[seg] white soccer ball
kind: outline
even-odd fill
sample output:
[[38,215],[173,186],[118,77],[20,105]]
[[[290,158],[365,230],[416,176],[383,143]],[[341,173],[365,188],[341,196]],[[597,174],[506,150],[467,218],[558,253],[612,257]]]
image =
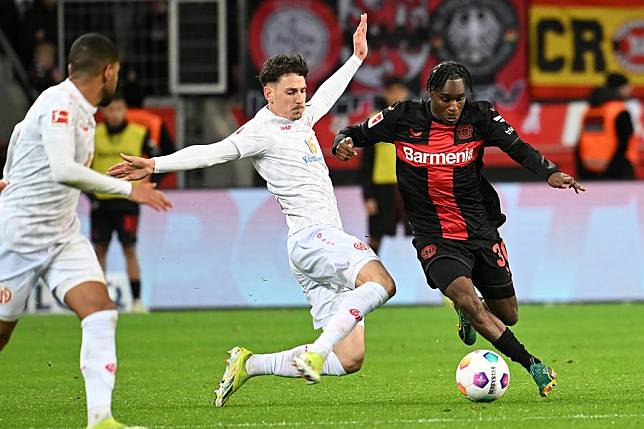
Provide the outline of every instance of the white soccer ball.
[[460,392],[469,399],[476,402],[491,402],[503,396],[508,387],[510,379],[510,375],[508,367],[506,363],[500,355],[492,351],[486,350],[476,350],[465,356],[460,362],[456,371],[456,383]]

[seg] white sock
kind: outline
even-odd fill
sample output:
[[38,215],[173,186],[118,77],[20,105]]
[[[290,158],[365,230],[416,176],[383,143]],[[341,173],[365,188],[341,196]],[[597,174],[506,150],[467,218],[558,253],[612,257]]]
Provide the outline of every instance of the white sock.
[[81,323],[82,329],[82,341],[80,359],[81,371],[85,381],[88,416],[88,426],[92,426],[112,416],[111,409],[112,392],[115,384],[116,366],[116,354],[115,333],[118,314],[116,310],[106,310],[93,313],[83,319]]
[[[252,376],[261,375],[276,375],[284,377],[298,377],[301,375],[294,365],[293,360],[294,356],[305,351],[309,345],[302,345],[292,349],[280,352],[268,354],[254,354],[246,361],[246,370],[248,374]],[[338,376],[345,375],[346,373],[335,353],[332,350],[325,361],[322,373],[324,375],[331,375]]]
[[353,290],[342,293],[340,307],[337,313],[332,316],[325,327],[323,332],[311,346],[309,350],[320,354],[326,357],[336,344],[349,334],[358,322],[370,312],[384,304],[389,299],[389,295],[383,286],[375,282],[367,282]]

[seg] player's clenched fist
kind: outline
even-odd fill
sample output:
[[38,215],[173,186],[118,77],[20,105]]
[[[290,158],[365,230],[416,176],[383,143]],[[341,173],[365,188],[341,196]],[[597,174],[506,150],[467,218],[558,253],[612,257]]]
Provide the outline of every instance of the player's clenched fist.
[[357,155],[357,153],[353,147],[353,142],[350,137],[346,137],[342,135],[338,135],[335,141],[333,147],[332,152],[339,160],[346,161]]

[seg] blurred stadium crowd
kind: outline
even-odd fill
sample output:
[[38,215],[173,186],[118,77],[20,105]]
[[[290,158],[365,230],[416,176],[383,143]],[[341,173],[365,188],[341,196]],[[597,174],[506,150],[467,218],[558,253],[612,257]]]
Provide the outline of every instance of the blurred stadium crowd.
[[[572,1],[563,6],[548,0],[357,0],[334,0],[295,2],[279,0],[207,0],[193,4],[197,12],[182,19],[181,0],[138,1],[134,0],[5,0],[0,15],[0,94],[7,102],[0,110],[0,166],[11,129],[41,91],[65,79],[64,60],[71,40],[84,32],[97,31],[117,42],[123,59],[121,90],[129,108],[138,108],[161,119],[162,127],[153,131],[149,122],[145,123],[158,145],[172,143],[179,147],[216,141],[233,132],[265,103],[256,75],[264,59],[277,52],[302,52],[310,64],[310,93],[350,55],[350,35],[361,11],[369,13],[369,56],[339,104],[316,126],[316,132],[327,153],[334,134],[347,124],[359,122],[383,105],[383,86],[387,79],[396,78],[406,83],[412,97],[424,95],[425,80],[432,66],[450,57],[464,63],[473,71],[476,99],[490,99],[525,140],[534,145],[564,169],[579,172],[580,161],[577,148],[588,111],[588,96],[616,84],[607,77],[616,73],[628,82],[630,92],[619,96],[629,114],[632,129],[627,146],[616,143],[607,156],[618,155],[633,167],[627,178],[644,178],[641,151],[642,110],[640,102],[644,94],[644,64],[642,58],[644,5],[636,1]],[[180,46],[185,38],[200,52],[217,55],[225,73],[215,77],[224,86],[215,91],[185,92],[172,85],[171,67],[201,67],[195,58],[171,53],[173,42]],[[165,179],[164,186],[186,188],[258,186],[262,183],[246,160]],[[491,180],[518,181],[534,179],[503,154],[488,150],[485,160]],[[325,154],[335,184],[360,184],[361,157],[344,164]],[[211,37],[206,28],[217,29],[222,21],[224,38]],[[224,17],[219,21],[207,14],[213,4]],[[178,31],[173,31],[173,21],[179,21]],[[204,71],[203,83],[210,80]]]

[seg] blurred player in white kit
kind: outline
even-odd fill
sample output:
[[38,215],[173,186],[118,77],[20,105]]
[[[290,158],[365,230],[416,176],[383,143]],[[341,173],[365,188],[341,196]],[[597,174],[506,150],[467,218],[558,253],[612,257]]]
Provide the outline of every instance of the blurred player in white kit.
[[268,104],[234,134],[215,144],[190,146],[171,155],[149,159],[124,156],[125,162],[114,166],[107,174],[134,180],[156,173],[201,168],[237,159],[249,157],[286,216],[289,232],[287,243],[290,266],[311,306],[314,329],[323,328],[322,334],[311,344],[272,354],[254,354],[241,346],[231,349],[224,375],[216,391],[215,406],[223,406],[227,399],[252,376],[269,374],[290,377],[302,376],[310,383],[318,383],[321,375],[343,375],[360,370],[364,357],[364,316],[385,303],[395,292],[394,282],[374,252],[361,240],[343,231],[328,170],[313,128],[314,124],[327,113],[344,91],[367,54],[367,18],[365,13],[353,37],[354,55],[322,85],[307,104],[305,75],[309,72],[306,62],[300,55],[278,54],[265,61],[259,77]]
[[157,210],[167,210],[171,205],[167,198],[150,184],[133,185],[128,182],[102,175],[88,168],[93,157],[96,106],[108,103],[116,88],[120,66],[117,49],[110,40],[98,34],[91,33],[79,37],[71,46],[68,67],[70,78],[43,92],[13,131],[0,188],[0,298],[0,350],[6,345],[34,285],[42,279],[56,296],[81,318],[82,334],[80,366],[85,383],[89,428],[106,429],[126,427],[112,418],[111,402],[117,368],[115,338],[117,315],[116,306],[108,295],[104,277],[91,244],[80,232],[80,224],[76,211],[80,192],[103,192],[128,197],[133,201],[148,205]]

